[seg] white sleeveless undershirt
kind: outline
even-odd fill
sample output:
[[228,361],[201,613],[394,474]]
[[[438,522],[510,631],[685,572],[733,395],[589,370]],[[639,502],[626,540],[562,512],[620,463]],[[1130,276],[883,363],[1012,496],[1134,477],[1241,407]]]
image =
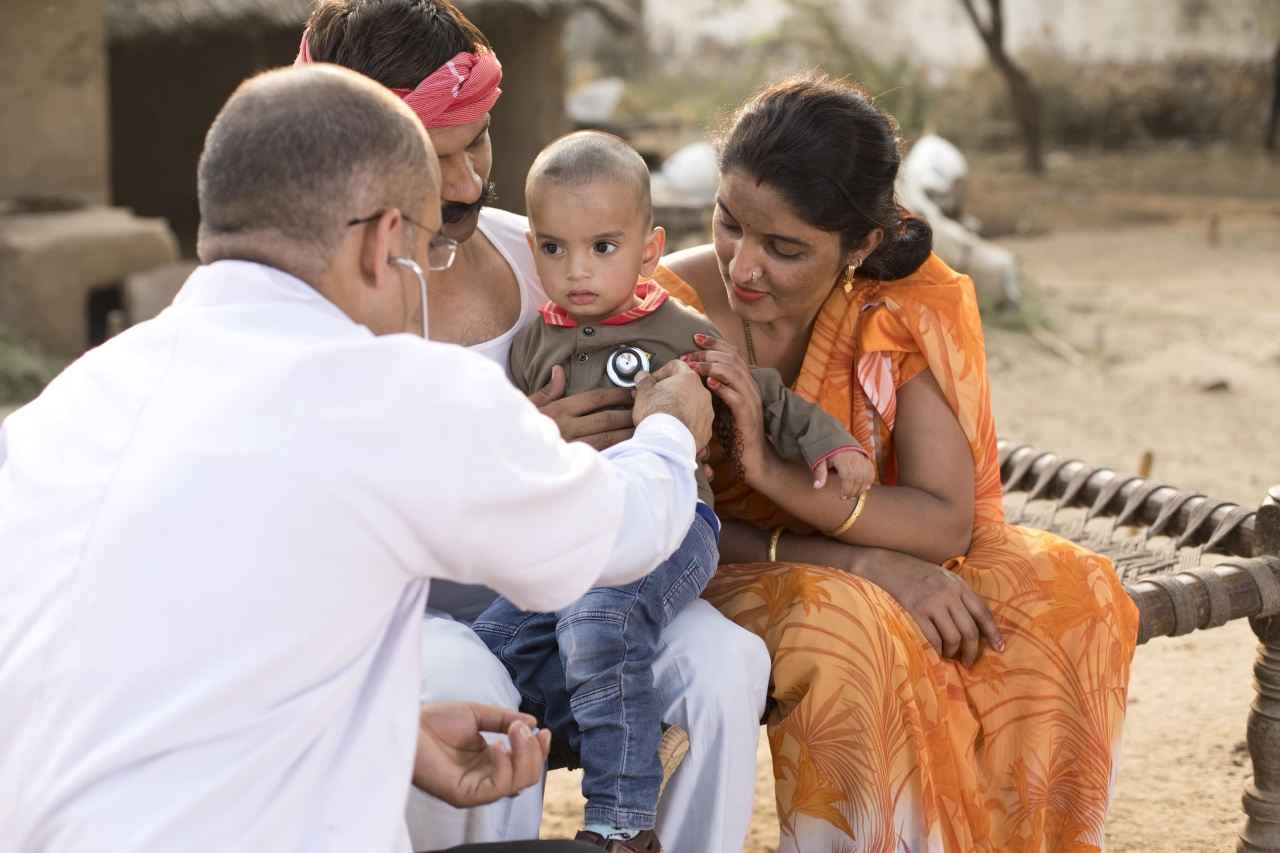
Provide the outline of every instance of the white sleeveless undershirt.
[[526,217],[501,210],[486,208],[479,211],[478,228],[498,250],[515,274],[519,285],[521,304],[519,317],[513,327],[498,337],[486,342],[469,347],[470,350],[493,360],[505,371],[511,346],[515,336],[538,317],[537,309],[548,300],[538,277],[526,237],[528,222]]

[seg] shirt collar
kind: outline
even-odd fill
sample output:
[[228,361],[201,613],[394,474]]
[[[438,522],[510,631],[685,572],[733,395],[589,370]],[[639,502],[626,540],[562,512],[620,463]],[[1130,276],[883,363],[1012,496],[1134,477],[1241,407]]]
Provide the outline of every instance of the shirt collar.
[[[596,325],[623,325],[652,313],[667,299],[668,292],[655,281],[648,280],[637,283],[635,294],[641,299],[640,305],[626,311],[597,322]],[[570,318],[565,310],[553,302],[549,301],[538,309],[546,324],[565,327],[576,327],[580,325]]]
[[174,300],[174,305],[205,306],[273,302],[299,302],[318,309],[334,317],[355,324],[343,311],[308,283],[282,270],[256,262],[236,260],[223,260],[197,267],[185,282]]

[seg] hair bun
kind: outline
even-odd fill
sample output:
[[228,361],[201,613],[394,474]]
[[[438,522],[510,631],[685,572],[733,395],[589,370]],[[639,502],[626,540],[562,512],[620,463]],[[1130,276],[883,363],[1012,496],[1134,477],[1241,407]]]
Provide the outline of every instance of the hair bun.
[[927,221],[913,213],[903,209],[901,222],[894,228],[888,231],[879,246],[867,257],[860,270],[867,277],[881,281],[892,281],[907,277],[916,271],[929,257],[932,251],[932,229]]

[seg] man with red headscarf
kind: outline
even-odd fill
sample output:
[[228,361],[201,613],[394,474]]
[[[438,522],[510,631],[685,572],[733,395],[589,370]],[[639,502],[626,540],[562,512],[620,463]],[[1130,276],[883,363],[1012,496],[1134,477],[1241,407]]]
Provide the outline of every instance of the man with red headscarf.
[[[425,124],[440,160],[443,231],[461,244],[452,268],[431,275],[430,338],[468,347],[505,367],[512,340],[546,301],[526,240],[526,219],[491,207],[489,111],[500,94],[501,65],[482,33],[446,0],[326,0],[311,16],[297,62],[332,62],[363,73],[399,94]],[[755,756],[770,660],[763,644],[699,599],[665,629],[653,672],[666,706],[663,720],[689,732],[690,750],[667,787],[659,808],[657,829],[670,853],[741,852],[753,805],[756,769]],[[521,700],[504,668],[468,626],[497,595],[486,588],[434,583],[422,632],[424,667],[421,701],[463,699],[516,709]],[[537,837],[543,793],[537,784],[513,799],[469,810],[455,809],[415,789],[410,795],[409,822],[415,850],[436,850],[456,844]],[[564,377],[560,372],[532,399],[557,423],[565,440],[583,440],[601,450],[631,435],[630,396],[627,389],[598,390],[563,399]]]

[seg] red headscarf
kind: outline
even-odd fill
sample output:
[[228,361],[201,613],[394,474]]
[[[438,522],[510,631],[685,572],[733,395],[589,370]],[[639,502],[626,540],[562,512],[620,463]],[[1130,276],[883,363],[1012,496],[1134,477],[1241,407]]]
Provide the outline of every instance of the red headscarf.
[[[489,112],[501,92],[498,86],[502,76],[501,66],[492,51],[486,50],[476,54],[461,52],[419,83],[414,89],[390,89],[411,108],[427,128],[469,124]],[[306,33],[304,33],[294,66],[311,63]]]

